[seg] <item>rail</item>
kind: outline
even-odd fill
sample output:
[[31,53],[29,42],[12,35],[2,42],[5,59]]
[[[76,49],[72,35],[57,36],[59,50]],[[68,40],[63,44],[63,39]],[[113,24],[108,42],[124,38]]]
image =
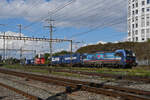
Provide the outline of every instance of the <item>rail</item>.
[[41,98],[37,97],[25,92],[20,90],[7,85],[2,83],[0,83],[0,86],[4,87],[15,92],[24,96],[30,99],[31,100],[43,100]]
[[21,77],[25,77],[29,79],[35,80],[47,83],[51,83],[51,84],[63,86],[72,88],[69,90],[71,91],[75,89],[83,91],[94,92],[92,93],[102,94],[108,96],[117,98],[119,97],[123,98],[122,97],[129,100],[150,100],[150,91],[146,91],[134,89],[121,87],[112,86],[101,84],[99,84],[87,82],[74,80],[61,78],[45,76],[41,75],[37,75],[28,73],[24,73],[20,72],[12,71],[4,69],[0,69],[0,73],[2,73],[16,76]]

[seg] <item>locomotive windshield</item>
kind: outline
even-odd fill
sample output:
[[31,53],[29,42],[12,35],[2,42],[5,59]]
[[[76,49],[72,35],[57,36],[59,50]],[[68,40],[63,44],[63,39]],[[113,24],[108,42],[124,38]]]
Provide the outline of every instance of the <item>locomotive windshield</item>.
[[134,55],[132,51],[125,50],[127,58],[128,57],[133,57]]
[[123,57],[123,53],[121,52],[119,52],[114,55],[117,57]]

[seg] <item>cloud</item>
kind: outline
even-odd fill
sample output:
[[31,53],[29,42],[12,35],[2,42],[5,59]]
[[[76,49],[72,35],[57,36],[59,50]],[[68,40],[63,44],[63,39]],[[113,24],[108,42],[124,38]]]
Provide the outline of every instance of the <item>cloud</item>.
[[97,44],[107,44],[107,42],[102,41],[98,41]]
[[[115,27],[115,28],[120,29],[122,25],[124,27],[120,30],[125,30],[126,28],[126,14],[127,10],[126,5],[126,0],[76,0],[75,2],[62,9],[52,16],[55,21],[55,25],[61,27],[77,27],[75,28],[87,27],[89,28],[98,26],[100,27],[110,25],[111,27],[111,24],[119,21],[122,20],[125,22],[120,25]],[[7,2],[7,0],[4,0],[0,2],[0,17],[1,19],[8,18],[23,18],[29,21],[35,21],[40,19],[46,16],[48,17],[48,12],[51,16],[53,14],[51,14],[56,8],[60,7],[60,8],[68,2],[70,0],[51,0],[48,2],[45,0],[10,0],[10,2]]]

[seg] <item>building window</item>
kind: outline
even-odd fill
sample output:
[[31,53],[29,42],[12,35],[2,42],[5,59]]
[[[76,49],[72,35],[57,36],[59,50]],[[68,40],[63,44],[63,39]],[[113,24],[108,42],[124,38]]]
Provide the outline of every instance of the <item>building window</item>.
[[143,34],[145,34],[145,29],[142,29],[141,32]]
[[132,28],[134,28],[134,24],[132,24]]
[[147,20],[149,20],[149,14],[146,15]]
[[142,5],[145,5],[145,1],[142,1]]
[[136,3],[136,7],[138,7],[138,3]]
[[142,8],[142,12],[145,12],[145,8]]
[[146,29],[146,33],[149,33],[150,31],[150,29]]
[[132,19],[132,22],[134,22],[134,16]]
[[138,24],[136,22],[135,27],[138,28]]
[[134,38],[132,38],[133,40],[134,42]]
[[138,21],[138,16],[137,17],[136,15],[135,20]]
[[134,15],[134,11],[132,11],[132,15]]
[[149,38],[150,38],[150,29],[149,27],[146,31],[146,37]]
[[141,37],[145,37],[145,29],[142,29],[141,32]]
[[128,41],[130,41],[130,38],[128,38]]
[[130,5],[128,8],[129,12],[131,11]]
[[138,14],[138,10],[136,10],[136,14]]
[[145,16],[142,15],[141,18],[142,16],[141,21],[141,27],[145,27]]
[[135,35],[138,35],[138,30],[136,30],[135,33]]
[[128,15],[129,18],[131,16],[131,12],[129,12]]
[[145,21],[142,21],[141,23],[141,27],[145,27]]
[[148,27],[150,24],[150,22],[148,20],[147,23],[146,23]]
[[134,8],[134,4],[132,4],[132,8]]
[[129,0],[128,3],[130,4],[131,1]]
[[150,10],[149,6],[147,9],[147,12],[149,12]]
[[138,41],[138,37],[136,37],[136,41]]
[[134,37],[134,30],[132,30],[132,34]]
[[127,39],[130,41],[131,41],[131,38]]
[[128,23],[128,30],[131,30],[130,23]]
[[128,32],[128,36],[131,36],[131,34],[132,33]]
[[142,15],[141,18],[141,20],[145,20],[145,15]]
[[147,0],[147,4],[150,4],[150,0]]

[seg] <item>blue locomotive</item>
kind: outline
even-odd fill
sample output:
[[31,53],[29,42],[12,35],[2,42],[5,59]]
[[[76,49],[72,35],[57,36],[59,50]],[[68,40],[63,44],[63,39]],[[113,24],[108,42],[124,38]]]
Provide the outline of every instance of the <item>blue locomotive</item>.
[[67,54],[69,55],[53,56],[52,59],[52,65],[57,65],[61,66],[63,65],[67,65],[71,63],[74,65],[72,66],[79,66],[96,67],[106,67],[104,66],[113,67],[121,67],[126,68],[130,67],[131,68],[132,66],[136,66],[137,65],[136,60],[135,54],[131,51],[122,49],[121,50],[117,50],[113,52],[99,52],[92,54],[73,54],[72,57],[72,61],[71,59],[71,55]]

